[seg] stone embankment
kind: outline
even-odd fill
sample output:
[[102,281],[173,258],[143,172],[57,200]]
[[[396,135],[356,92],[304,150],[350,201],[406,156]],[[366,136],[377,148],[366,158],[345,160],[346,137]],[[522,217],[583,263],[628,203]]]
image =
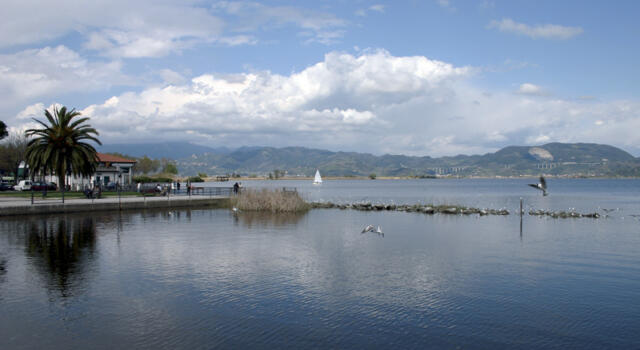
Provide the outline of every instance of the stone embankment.
[[229,207],[229,198],[222,196],[213,197],[197,196],[177,196],[175,197],[152,197],[148,198],[142,197],[124,197],[119,200],[117,197],[113,197],[93,200],[89,199],[71,199],[63,203],[59,200],[49,200],[39,201],[34,204],[23,200],[6,200],[0,202],[0,217],[6,216],[27,215],[40,215],[108,211],[138,210],[151,209],[205,208],[224,208]]
[[[330,202],[310,202],[311,208],[333,208],[345,210],[348,209],[364,211],[390,211],[413,212],[427,214],[464,215],[477,215],[481,216],[492,215],[502,215],[500,216],[510,215],[510,211],[506,209],[495,209],[477,208],[453,205],[439,205],[421,204],[407,205],[385,204],[360,203],[346,204],[338,204]],[[557,212],[539,210],[535,211],[531,210],[528,215],[537,216],[546,216],[554,218],[600,218],[600,214],[596,213],[586,213],[584,214],[573,211],[568,212],[562,211],[555,211]]]

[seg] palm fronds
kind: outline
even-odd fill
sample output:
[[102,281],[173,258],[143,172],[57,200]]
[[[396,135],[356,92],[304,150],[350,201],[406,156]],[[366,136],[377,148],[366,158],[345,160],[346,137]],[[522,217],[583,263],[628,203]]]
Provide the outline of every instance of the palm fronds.
[[73,108],[69,111],[64,106],[59,109],[54,107],[53,114],[47,109],[44,113],[48,123],[33,118],[42,128],[25,130],[25,134],[32,139],[28,143],[26,154],[26,161],[32,172],[55,174],[59,177],[60,189],[65,185],[65,173],[84,176],[90,176],[95,172],[97,164],[96,150],[88,141],[94,142],[101,145],[97,137],[99,133],[89,125],[85,124],[90,118],[73,119],[82,115]]

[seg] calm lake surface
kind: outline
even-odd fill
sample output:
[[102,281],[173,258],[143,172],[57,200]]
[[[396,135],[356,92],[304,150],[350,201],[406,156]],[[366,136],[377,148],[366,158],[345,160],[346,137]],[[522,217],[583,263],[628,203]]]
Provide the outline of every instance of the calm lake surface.
[[[296,187],[309,201],[462,204],[476,207],[516,209],[522,196],[526,208],[596,212],[609,215],[600,219],[554,219],[525,216],[520,230],[519,216],[453,216],[395,212],[367,212],[319,208],[304,215],[234,214],[228,210],[173,210],[0,219],[0,349],[140,348],[161,349],[256,348],[552,348],[563,349],[640,348],[640,215],[640,180],[549,180],[549,197],[525,185],[532,180],[468,180],[330,181],[315,187],[307,181],[244,181],[244,187]],[[381,225],[385,236],[359,233],[366,224]]]

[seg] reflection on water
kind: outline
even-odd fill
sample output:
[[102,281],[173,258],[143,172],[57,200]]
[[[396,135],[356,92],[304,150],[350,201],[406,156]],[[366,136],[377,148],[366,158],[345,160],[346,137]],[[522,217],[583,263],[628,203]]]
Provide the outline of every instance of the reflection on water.
[[60,219],[52,218],[30,222],[25,241],[25,251],[29,261],[44,280],[48,289],[58,292],[61,297],[66,297],[72,294],[72,290],[83,289],[78,284],[83,282],[90,277],[85,275],[85,271],[90,268],[94,257],[96,244],[96,228],[95,221],[92,217],[79,218],[74,216]]
[[241,224],[248,228],[251,228],[255,226],[260,227],[266,227],[270,226],[274,227],[295,226],[305,217],[306,213],[282,213],[274,214],[269,212],[251,211],[241,211],[233,214],[234,218],[234,222],[236,225]]
[[[640,343],[640,233],[636,219],[553,219],[514,215],[498,217],[428,215],[398,212],[368,212],[332,209],[314,210],[302,215],[204,210],[156,210],[40,218],[0,219],[0,349],[27,348],[67,349],[72,348],[355,348],[637,348]],[[639,210],[637,192],[628,191],[629,195],[606,199],[609,207]],[[380,225],[386,236],[360,233],[366,224]],[[574,196],[560,197],[560,189],[543,199],[575,204]],[[418,196],[414,187],[398,195]]]

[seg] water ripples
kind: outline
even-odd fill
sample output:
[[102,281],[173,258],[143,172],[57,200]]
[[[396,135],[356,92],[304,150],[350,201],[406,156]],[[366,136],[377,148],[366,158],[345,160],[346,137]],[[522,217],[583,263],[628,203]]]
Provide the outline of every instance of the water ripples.
[[[86,222],[80,217],[66,217],[67,224],[58,227],[56,219],[46,219],[47,236],[23,234],[30,224],[0,222],[4,233],[0,238],[0,326],[0,336],[0,347],[95,348],[261,348],[265,347],[326,348],[367,348],[375,347],[568,348],[634,347],[638,343],[640,283],[638,234],[622,225],[608,231],[600,224],[564,221],[529,220],[521,237],[514,218],[431,217],[406,213],[379,213],[316,209],[303,217],[275,219],[257,215],[240,217],[223,210],[132,213]],[[387,232],[384,238],[359,234],[363,223],[378,222]],[[40,331],[40,338],[32,339],[30,330]]]

